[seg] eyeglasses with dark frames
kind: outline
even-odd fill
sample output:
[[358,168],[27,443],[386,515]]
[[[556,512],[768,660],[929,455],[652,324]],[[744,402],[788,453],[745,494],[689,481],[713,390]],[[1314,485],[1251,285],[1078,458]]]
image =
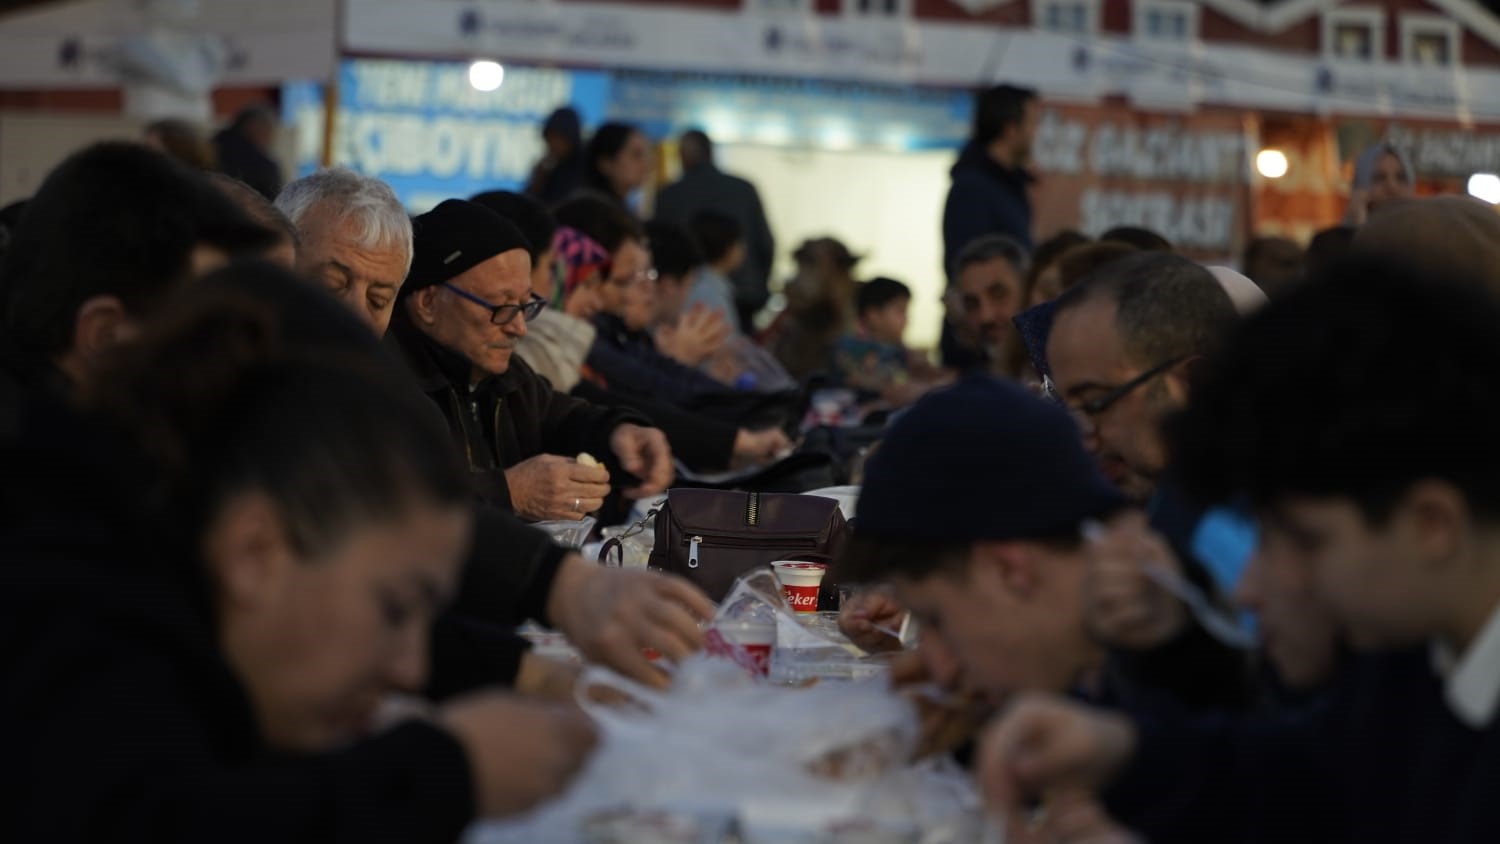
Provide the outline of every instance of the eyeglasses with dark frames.
[[530,322],[546,307],[547,301],[533,292],[526,302],[501,305],[494,305],[445,281],[440,285],[466,300],[489,310],[491,314],[491,322],[496,325],[505,325],[515,318],[516,314],[521,314],[524,320]]
[[1118,386],[1111,388],[1101,395],[1074,405],[1068,403],[1056,390],[1055,384],[1048,377],[1044,382],[1044,390],[1053,400],[1065,405],[1070,411],[1088,418],[1092,418],[1100,416],[1116,403],[1144,384],[1188,359],[1188,356],[1179,356],[1162,362],[1146,370],[1133,378]]

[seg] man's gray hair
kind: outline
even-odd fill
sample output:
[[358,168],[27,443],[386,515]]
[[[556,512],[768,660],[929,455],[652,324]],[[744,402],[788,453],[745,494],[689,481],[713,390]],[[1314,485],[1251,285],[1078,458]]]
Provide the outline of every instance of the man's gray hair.
[[292,182],[281,191],[274,203],[297,228],[304,242],[309,239],[305,224],[307,216],[320,204],[328,202],[339,218],[352,220],[356,223],[355,236],[360,246],[368,249],[399,247],[405,255],[406,271],[410,269],[413,253],[413,230],[410,217],[390,186],[378,179],[362,175],[344,167],[333,167],[320,170]]
[[954,268],[955,274],[970,266],[989,262],[996,259],[1004,259],[1010,264],[1018,276],[1025,277],[1029,268],[1029,257],[1027,249],[1014,239],[1004,234],[992,234],[979,237],[971,241],[962,248],[956,258]]

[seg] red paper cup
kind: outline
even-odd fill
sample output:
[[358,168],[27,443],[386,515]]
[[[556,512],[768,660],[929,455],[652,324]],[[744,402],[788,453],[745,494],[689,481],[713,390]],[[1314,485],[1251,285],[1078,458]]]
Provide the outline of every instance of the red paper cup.
[[803,613],[812,613],[817,611],[820,585],[828,567],[824,564],[795,561],[779,561],[772,564],[776,576],[782,587],[783,594],[794,612]]
[[764,621],[727,621],[716,624],[714,628],[730,651],[729,656],[739,662],[754,674],[765,677],[768,673],[772,650],[776,642],[777,632],[775,622],[769,619]]

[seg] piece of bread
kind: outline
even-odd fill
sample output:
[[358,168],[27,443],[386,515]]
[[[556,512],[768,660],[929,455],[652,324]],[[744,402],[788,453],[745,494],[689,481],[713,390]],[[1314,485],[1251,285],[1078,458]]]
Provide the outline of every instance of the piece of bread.
[[580,452],[576,458],[576,462],[582,465],[596,468],[602,465],[599,461],[587,452]]

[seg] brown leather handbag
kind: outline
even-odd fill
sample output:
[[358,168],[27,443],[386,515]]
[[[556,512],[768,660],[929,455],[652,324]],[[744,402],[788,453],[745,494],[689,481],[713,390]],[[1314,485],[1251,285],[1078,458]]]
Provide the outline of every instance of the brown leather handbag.
[[[741,492],[704,489],[673,489],[668,492],[666,502],[656,519],[655,540],[649,566],[687,578],[716,602],[725,598],[737,577],[752,569],[783,559],[833,564],[850,531],[835,499],[797,494]],[[823,580],[820,607],[836,608],[837,590],[830,577]]]

